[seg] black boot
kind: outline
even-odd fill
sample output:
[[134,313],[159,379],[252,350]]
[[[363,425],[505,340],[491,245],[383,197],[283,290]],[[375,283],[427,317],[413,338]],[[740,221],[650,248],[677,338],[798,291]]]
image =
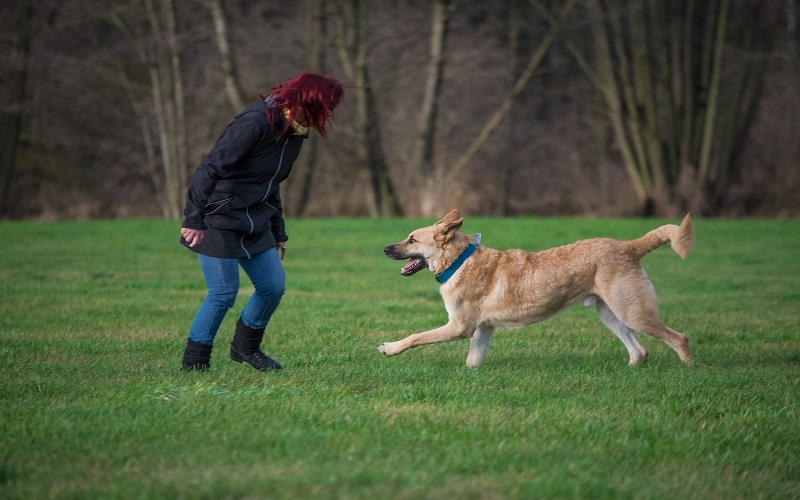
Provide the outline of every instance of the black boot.
[[212,348],[212,346],[187,339],[187,345],[184,354],[182,364],[182,371],[207,371],[210,367],[210,359]]
[[231,359],[237,362],[247,362],[255,369],[260,371],[277,370],[282,369],[281,365],[269,357],[260,350],[260,345],[264,334],[265,328],[253,329],[245,325],[240,317],[237,323],[234,337],[231,346],[230,355]]

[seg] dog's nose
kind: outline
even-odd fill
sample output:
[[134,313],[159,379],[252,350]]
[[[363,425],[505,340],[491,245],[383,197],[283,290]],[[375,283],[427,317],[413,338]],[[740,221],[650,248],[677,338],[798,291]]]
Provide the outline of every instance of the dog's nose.
[[384,253],[387,255],[392,251],[392,247],[390,246],[386,246],[384,249]]

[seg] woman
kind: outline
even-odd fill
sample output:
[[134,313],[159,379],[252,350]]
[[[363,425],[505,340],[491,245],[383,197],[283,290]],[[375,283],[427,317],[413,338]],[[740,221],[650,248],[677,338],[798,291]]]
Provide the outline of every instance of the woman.
[[260,346],[264,332],[285,291],[285,278],[281,262],[287,249],[279,186],[288,176],[310,128],[314,128],[321,136],[326,137],[325,125],[344,94],[343,86],[335,79],[316,73],[304,72],[294,78],[275,86],[263,100],[239,113],[227,127],[193,176],[188,192],[181,233],[181,244],[199,254],[199,262],[208,287],[208,294],[197,312],[190,329],[182,364],[183,370],[208,370],[215,336],[226,313],[233,306],[239,287],[239,265],[243,268],[255,287],[255,292],[247,302],[238,320],[229,355],[236,362],[246,362],[258,370],[279,370],[281,366],[262,352]]

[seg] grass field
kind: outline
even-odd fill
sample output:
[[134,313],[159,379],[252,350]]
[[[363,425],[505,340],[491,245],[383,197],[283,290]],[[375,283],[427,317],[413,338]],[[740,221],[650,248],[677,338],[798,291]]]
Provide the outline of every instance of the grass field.
[[[285,261],[289,291],[266,333],[265,350],[285,366],[280,373],[260,373],[226,358],[233,327],[250,290],[245,286],[220,330],[209,373],[180,373],[179,368],[187,329],[205,291],[196,257],[177,243],[178,223],[154,221],[104,221],[0,224],[0,498],[552,498],[800,498],[800,221],[696,220],[697,250],[684,262],[665,246],[642,260],[659,294],[663,322],[689,335],[696,364],[686,369],[672,350],[650,338],[640,338],[651,354],[647,366],[630,368],[625,347],[600,324],[593,309],[576,308],[546,322],[514,331],[498,330],[482,367],[466,369],[467,342],[422,347],[388,359],[376,352],[378,344],[445,323],[446,316],[434,279],[426,270],[408,279],[398,275],[402,264],[385,258],[381,250],[427,220],[289,220],[289,252]],[[631,239],[666,221],[557,218],[466,219],[464,232],[482,232],[485,246],[538,250],[597,235]]]

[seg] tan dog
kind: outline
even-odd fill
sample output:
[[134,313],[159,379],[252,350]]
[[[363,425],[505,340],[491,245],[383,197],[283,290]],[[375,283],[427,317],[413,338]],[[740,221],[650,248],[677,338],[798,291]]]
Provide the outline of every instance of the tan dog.
[[400,273],[407,277],[426,267],[436,275],[449,318],[446,325],[432,330],[411,335],[401,340],[382,344],[377,350],[390,357],[416,346],[470,338],[470,346],[466,364],[471,367],[480,365],[485,357],[495,327],[518,327],[542,321],[577,303],[595,304],[601,320],[623,343],[628,351],[631,365],[645,363],[649,352],[637,341],[634,331],[642,332],[663,341],[673,349],[685,364],[691,365],[692,357],[686,336],[663,325],[659,319],[654,289],[640,263],[642,256],[669,242],[680,258],[685,258],[694,247],[694,231],[688,214],[679,225],[664,225],[635,240],[623,241],[601,238],[578,241],[572,244],[534,253],[517,250],[499,251],[473,243],[473,237],[458,232],[464,220],[456,209],[433,225],[413,231],[405,241],[384,248],[385,254],[394,260],[411,259]]

